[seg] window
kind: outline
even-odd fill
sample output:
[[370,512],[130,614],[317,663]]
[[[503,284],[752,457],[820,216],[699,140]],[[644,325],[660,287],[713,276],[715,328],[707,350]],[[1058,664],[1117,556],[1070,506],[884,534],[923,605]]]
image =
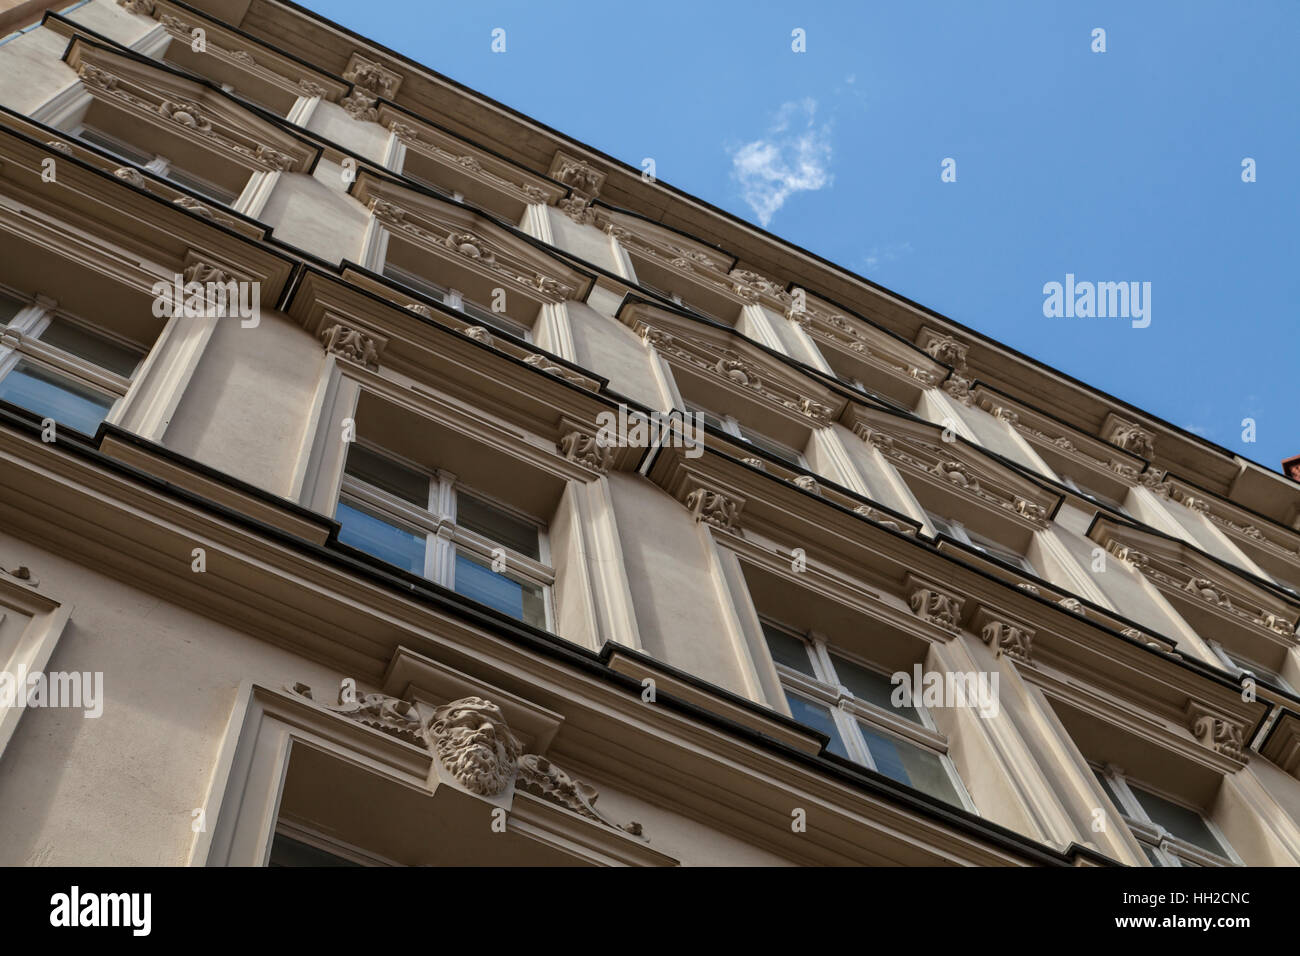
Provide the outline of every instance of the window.
[[470,319],[495,331],[526,340],[530,339],[529,329],[514,321],[506,314],[495,312],[477,303],[465,299],[459,291],[447,288],[421,276],[392,264],[386,264],[383,274],[399,284],[423,294],[461,312]]
[[130,388],[131,378],[144,355],[141,349],[92,329],[76,319],[33,305],[19,309],[11,318],[11,329],[21,314],[17,345],[0,348],[0,398],[90,436]]
[[1126,515],[1130,514],[1119,501],[1092,490],[1086,486],[1079,483],[1068,475],[1061,475],[1061,482],[1085,498],[1110,509]]
[[130,164],[136,165],[166,178],[176,184],[224,205],[230,206],[239,198],[239,194],[218,184],[185,170],[166,158],[140,149],[99,129],[83,125],[73,133],[82,140],[107,151]]
[[1248,673],[1260,680],[1294,694],[1295,691],[1292,686],[1278,671],[1259,664],[1239,654],[1229,651],[1216,641],[1210,641],[1211,647],[1230,670],[1235,673],[1242,674]]
[[898,410],[911,412],[896,401],[885,396],[868,387],[858,378],[849,376],[837,375],[837,380],[859,392],[881,403]]
[[349,448],[342,490],[335,517],[340,523],[339,541],[539,628],[550,628],[550,589],[555,576],[549,564],[545,530],[538,522],[465,488],[449,474],[428,472],[355,441]]
[[1138,784],[1113,767],[1093,767],[1096,777],[1141,845],[1144,853],[1153,866],[1221,866],[1238,865],[1242,862],[1215,825],[1197,809],[1159,794],[1145,784]]
[[784,463],[797,468],[806,468],[805,459],[801,453],[790,447],[767,437],[749,427],[741,425],[733,416],[721,416],[687,402],[686,409],[690,412],[701,415],[707,424],[737,438],[759,450]]
[[278,831],[274,835],[268,862],[268,867],[357,867],[363,864],[302,841],[291,838]]
[[1024,555],[1003,546],[997,542],[968,528],[961,522],[954,519],[940,517],[931,513],[926,513],[937,534],[942,534],[967,545],[993,559],[1037,576],[1038,572],[1033,565]]
[[896,689],[887,674],[835,650],[819,637],[799,634],[773,621],[763,620],[763,632],[781,681],[794,720],[826,734],[830,739],[827,750],[937,798],[974,812],[975,808],[946,753],[947,744],[924,708],[906,703],[895,705],[892,700]]

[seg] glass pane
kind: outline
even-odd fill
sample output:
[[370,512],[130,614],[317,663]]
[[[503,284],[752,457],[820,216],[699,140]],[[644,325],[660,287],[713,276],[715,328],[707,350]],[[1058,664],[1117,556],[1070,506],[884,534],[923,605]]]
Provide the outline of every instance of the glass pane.
[[139,363],[141,354],[138,350],[121,345],[75,324],[56,317],[39,337],[40,341],[90,362],[99,367],[125,377],[130,377]]
[[28,304],[24,301],[13,297],[0,291],[0,325],[6,325]]
[[764,637],[775,662],[789,667],[810,677],[815,677],[807,644],[791,635],[764,622],[762,626]]
[[348,451],[345,468],[346,473],[418,506],[423,509],[429,509],[430,477],[353,442]]
[[0,399],[8,401],[88,435],[93,435],[113,405],[115,398],[22,359],[0,383]]
[[1291,690],[1291,686],[1278,672],[1248,660],[1225,650],[1225,654],[1238,668],[1252,672],[1259,679],[1287,690]]
[[463,492],[458,492],[456,502],[456,522],[459,526],[479,534],[509,549],[536,560],[540,557],[538,528],[535,524],[519,519],[488,503]]
[[794,465],[800,465],[800,456],[795,450],[742,426],[740,430],[741,436],[752,445],[778,459]]
[[897,686],[892,683],[889,677],[834,654],[831,655],[838,680],[858,699],[896,713],[918,724],[924,723],[915,707],[906,704],[899,706],[894,704],[892,699]]
[[455,566],[455,592],[537,627],[546,628],[544,593],[542,587],[530,582],[521,582],[506,574],[493,571],[490,565],[461,550],[457,550]]
[[830,740],[827,746],[827,751],[847,759],[849,755],[828,708],[786,692],[786,698],[794,719],[798,722],[828,735]]
[[81,139],[113,154],[120,158],[137,165],[146,165],[154,159],[152,154],[141,150],[115,137],[94,128],[86,127],[77,135]]
[[335,516],[341,525],[338,540],[380,559],[415,574],[424,575],[426,539],[424,535],[410,532],[369,512],[340,501]]
[[1103,773],[1094,769],[1094,773],[1097,779],[1117,810],[1123,814],[1125,811],[1125,805],[1120,799],[1116,791],[1110,782]]
[[1176,837],[1208,851],[1221,855],[1227,855],[1224,847],[1209,829],[1200,813],[1173,803],[1161,797],[1137,787],[1130,782],[1130,788],[1152,821],[1163,827]]
[[1145,843],[1140,843],[1139,845],[1153,867],[1164,867],[1168,865],[1160,855],[1156,852],[1154,848]]
[[307,844],[276,833],[273,840],[268,865],[272,867],[354,867],[362,865]]
[[859,723],[860,728],[869,750],[879,772],[897,781],[960,807],[961,801],[942,758],[937,754],[893,736],[880,733],[866,725]]
[[468,317],[490,328],[513,336],[522,338],[525,334],[523,327],[514,322],[506,315],[502,313],[496,313],[476,303],[462,299],[461,311],[465,313]]
[[436,301],[444,302],[447,294],[446,288],[428,279],[394,265],[386,265],[383,274],[398,283],[419,292]]
[[728,431],[726,423],[723,419],[713,413],[687,402],[685,404],[688,411],[702,416],[702,419],[707,425],[724,432]]
[[238,194],[224,187],[174,166],[170,166],[165,174],[169,180],[224,205],[230,205],[238,198]]
[[1024,556],[968,529],[967,533],[973,547],[989,556],[1015,566],[1032,573],[1036,573],[1033,567]]

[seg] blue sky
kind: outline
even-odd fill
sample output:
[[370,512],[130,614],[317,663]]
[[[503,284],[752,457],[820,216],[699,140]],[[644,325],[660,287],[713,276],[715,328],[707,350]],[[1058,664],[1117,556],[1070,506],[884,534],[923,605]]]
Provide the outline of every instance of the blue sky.
[[[633,166],[652,157],[658,177],[1018,350],[1270,468],[1300,450],[1295,391],[1300,293],[1300,56],[1300,2],[992,2],[685,2],[631,3],[386,0],[308,0],[307,7]],[[1043,286],[1069,273],[1081,281],[1151,282],[1150,326],[1135,329],[1127,318],[1045,318]],[[491,52],[492,29],[505,29],[506,52]],[[956,160],[956,182],[941,182],[941,162]],[[1106,53],[1092,52],[1094,28],[1105,29]],[[806,53],[791,51],[795,28],[806,31]],[[1256,182],[1242,182],[1242,161],[1255,160]],[[1247,417],[1255,421],[1255,442],[1242,440]]]

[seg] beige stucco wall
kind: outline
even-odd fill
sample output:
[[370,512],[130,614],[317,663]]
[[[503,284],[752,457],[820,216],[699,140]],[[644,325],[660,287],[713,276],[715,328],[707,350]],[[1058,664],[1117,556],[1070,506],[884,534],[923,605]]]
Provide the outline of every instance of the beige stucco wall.
[[342,192],[342,171],[340,165],[321,158],[313,176],[299,173],[280,174],[259,217],[271,227],[275,238],[329,263],[336,264],[344,260],[360,263],[367,228],[370,220],[369,213],[361,203]]
[[237,320],[220,320],[163,438],[164,444],[177,452],[282,497],[288,497],[325,357],[324,348],[296,324],[264,307],[259,326],[245,329]]
[[68,41],[48,28],[41,27],[23,34],[0,46],[0,104],[19,112],[29,114],[79,81],[76,72],[60,60]]

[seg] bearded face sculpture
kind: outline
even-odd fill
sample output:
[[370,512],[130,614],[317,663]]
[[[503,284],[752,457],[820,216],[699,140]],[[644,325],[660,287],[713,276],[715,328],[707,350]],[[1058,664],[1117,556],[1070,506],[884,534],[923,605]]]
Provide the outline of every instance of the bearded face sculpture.
[[504,791],[517,774],[520,744],[508,728],[503,713],[495,704],[478,697],[467,697],[438,707],[428,724],[426,738],[444,767],[454,778],[472,792],[493,797]]

